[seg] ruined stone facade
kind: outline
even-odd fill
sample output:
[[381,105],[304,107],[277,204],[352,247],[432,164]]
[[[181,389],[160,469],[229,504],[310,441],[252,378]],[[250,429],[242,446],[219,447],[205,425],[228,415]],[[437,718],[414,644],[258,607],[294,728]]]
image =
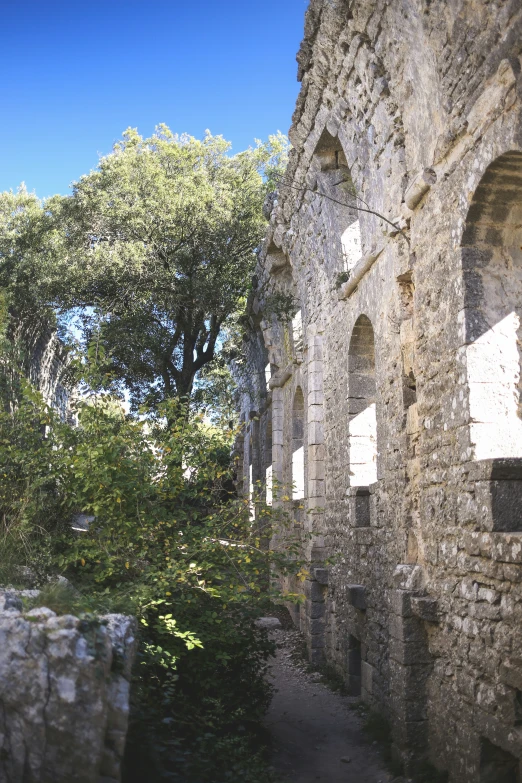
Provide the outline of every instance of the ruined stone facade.
[[[68,371],[70,356],[66,347],[58,335],[56,328],[51,325],[48,320],[36,314],[31,318],[12,312],[10,325],[6,334],[18,351],[18,359],[21,363],[24,374],[41,394],[46,404],[53,408],[59,415],[61,419],[72,424],[76,424],[76,415],[73,409],[77,391]],[[5,368],[9,372],[9,367]]]
[[[306,636],[312,661],[332,664],[345,678],[350,690],[390,718],[395,751],[412,773],[423,759],[448,772],[450,783],[519,783],[522,779],[522,409],[521,397],[522,237],[522,4],[517,0],[312,0],[306,15],[305,38],[298,55],[301,89],[289,136],[294,148],[283,185],[268,205],[271,223],[260,257],[249,312],[250,328],[246,343],[246,373],[241,386],[243,486],[255,498],[256,481],[266,485],[267,501],[286,507],[302,537],[311,577],[301,585],[283,581],[285,589],[304,590],[305,600],[294,614]],[[273,303],[294,301],[288,318]],[[283,545],[276,534],[271,546]]]
[[76,420],[72,408],[75,398],[75,390],[70,380],[67,376],[67,368],[70,360],[66,348],[59,338],[55,330],[43,325],[43,328],[35,329],[32,335],[27,329],[25,334],[27,353],[28,377],[35,386],[41,393],[46,403],[56,411],[62,419],[74,424]]

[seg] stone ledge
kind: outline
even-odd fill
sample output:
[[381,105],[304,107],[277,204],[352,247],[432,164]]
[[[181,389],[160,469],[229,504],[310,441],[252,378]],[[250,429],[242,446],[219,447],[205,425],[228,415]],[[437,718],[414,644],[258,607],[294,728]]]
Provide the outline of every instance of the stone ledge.
[[328,585],[329,575],[329,570],[326,568],[314,568],[314,574],[315,578],[318,583],[325,586]]
[[426,168],[414,178],[407,188],[404,199],[407,206],[411,210],[415,209],[424,197],[431,187],[437,180],[437,175],[433,168]]
[[496,561],[508,563],[522,563],[522,532],[516,532],[512,533],[464,531],[463,538],[463,547],[467,554],[474,556],[478,556]]
[[292,365],[288,365],[287,367],[279,371],[271,377],[268,383],[269,389],[283,387],[287,381],[291,378],[293,373],[293,369]]
[[378,480],[368,485],[351,486],[346,489],[345,496],[350,497],[358,497],[375,494],[379,484]]
[[468,480],[473,482],[480,481],[522,481],[522,458],[497,458],[474,461],[464,464],[463,469],[467,476]]
[[355,289],[360,281],[364,276],[368,272],[384,249],[382,244],[379,248],[374,248],[357,262],[350,272],[350,279],[342,285],[338,292],[338,299],[341,300],[348,298]]
[[348,602],[356,608],[362,611],[366,611],[367,607],[366,594],[366,587],[362,585],[347,585],[346,588]]
[[439,622],[439,615],[437,599],[429,597],[419,596],[411,596],[411,605],[412,613],[418,618],[427,622],[435,623]]

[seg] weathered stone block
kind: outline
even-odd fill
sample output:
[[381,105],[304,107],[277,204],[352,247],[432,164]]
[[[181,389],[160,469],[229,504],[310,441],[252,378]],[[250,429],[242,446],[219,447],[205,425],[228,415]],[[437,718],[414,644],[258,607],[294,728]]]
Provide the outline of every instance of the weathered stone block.
[[366,594],[366,588],[362,585],[346,585],[346,593],[348,602],[353,606],[361,611],[365,611],[367,607]]
[[319,634],[314,634],[309,637],[310,645],[312,649],[325,648],[325,642],[324,633]]
[[128,679],[135,652],[135,625],[132,618],[117,615],[85,621],[69,615],[58,616],[46,607],[39,607],[23,613],[12,609],[0,613],[0,697],[3,707],[0,723],[0,780],[14,780],[24,783],[52,780],[58,783],[98,783],[100,772],[118,782],[128,721],[130,684]]
[[324,587],[320,583],[316,581],[312,581],[307,579],[304,583],[304,593],[307,598],[315,602],[319,601],[320,602],[324,601]]
[[420,619],[412,615],[411,617],[401,617],[397,615],[389,615],[389,629],[390,637],[402,642],[424,642],[425,638],[425,630],[423,624]]
[[371,696],[373,692],[374,667],[367,662],[362,660],[361,665],[361,689],[367,696]]
[[311,619],[319,619],[324,618],[325,614],[325,602],[313,602],[307,599],[305,602],[306,614]]
[[392,733],[395,744],[402,750],[406,750],[410,751],[414,749],[421,752],[425,749],[428,735],[428,723],[426,720],[418,721],[405,720],[400,717],[395,717],[392,726]]
[[399,589],[408,590],[419,590],[423,588],[425,579],[424,574],[424,570],[419,565],[400,564],[396,566],[393,576],[394,586]]
[[324,586],[328,585],[329,574],[329,570],[326,568],[314,568],[313,571],[315,578],[319,584]]
[[411,603],[411,599],[415,595],[412,591],[400,590],[390,590],[388,593],[388,598],[391,612],[402,617],[410,617],[413,615]]
[[413,596],[411,599],[411,605],[413,614],[420,619],[429,622],[435,623],[439,621],[439,612],[437,599],[429,597],[417,596]]
[[389,652],[392,659],[404,665],[423,664],[432,663],[432,657],[424,641],[404,641],[391,637],[389,645]]
[[389,679],[390,691],[394,694],[396,699],[423,700],[427,682],[432,669],[432,665],[424,663],[405,665],[390,657],[389,664]]
[[513,657],[505,660],[500,667],[500,680],[507,685],[522,691],[522,658],[517,657]]

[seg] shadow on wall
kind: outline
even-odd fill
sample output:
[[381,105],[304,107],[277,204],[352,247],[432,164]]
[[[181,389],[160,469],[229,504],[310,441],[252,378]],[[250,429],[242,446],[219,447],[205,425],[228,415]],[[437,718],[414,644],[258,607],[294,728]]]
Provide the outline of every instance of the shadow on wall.
[[488,741],[488,740],[482,737],[481,741],[480,764],[480,783],[520,783],[519,768],[519,761],[513,755]]
[[522,406],[521,402],[522,310],[522,152],[512,151],[501,156],[488,166],[475,192],[468,214],[462,240],[462,259],[464,290],[465,361],[469,391],[469,429],[474,461],[485,461],[490,476],[484,500],[490,516],[487,526],[498,532],[522,532]]
[[503,532],[522,532],[522,459],[502,460],[503,459],[491,460],[491,477],[489,489],[490,497],[492,526],[494,531]]
[[522,335],[521,323],[522,311],[522,152],[514,151],[500,156],[486,170],[475,192],[468,214],[462,240],[462,258],[464,289],[465,359],[469,389],[469,427],[475,460],[522,457],[521,355]]

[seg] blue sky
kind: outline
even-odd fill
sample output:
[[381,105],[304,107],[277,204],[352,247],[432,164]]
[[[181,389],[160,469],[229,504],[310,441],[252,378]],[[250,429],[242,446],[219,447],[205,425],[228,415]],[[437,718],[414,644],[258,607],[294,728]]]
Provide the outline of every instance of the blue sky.
[[301,39],[307,0],[199,0],[142,2],[117,0],[0,0],[1,17],[0,44],[2,121],[0,125],[0,190],[15,188],[23,181],[41,197],[67,192],[72,181],[96,166],[99,154],[106,154],[127,126],[137,127],[143,135],[151,135],[156,124],[164,121],[173,131],[202,136],[206,128],[231,140],[236,151],[279,129],[287,133],[298,90],[295,55]]

